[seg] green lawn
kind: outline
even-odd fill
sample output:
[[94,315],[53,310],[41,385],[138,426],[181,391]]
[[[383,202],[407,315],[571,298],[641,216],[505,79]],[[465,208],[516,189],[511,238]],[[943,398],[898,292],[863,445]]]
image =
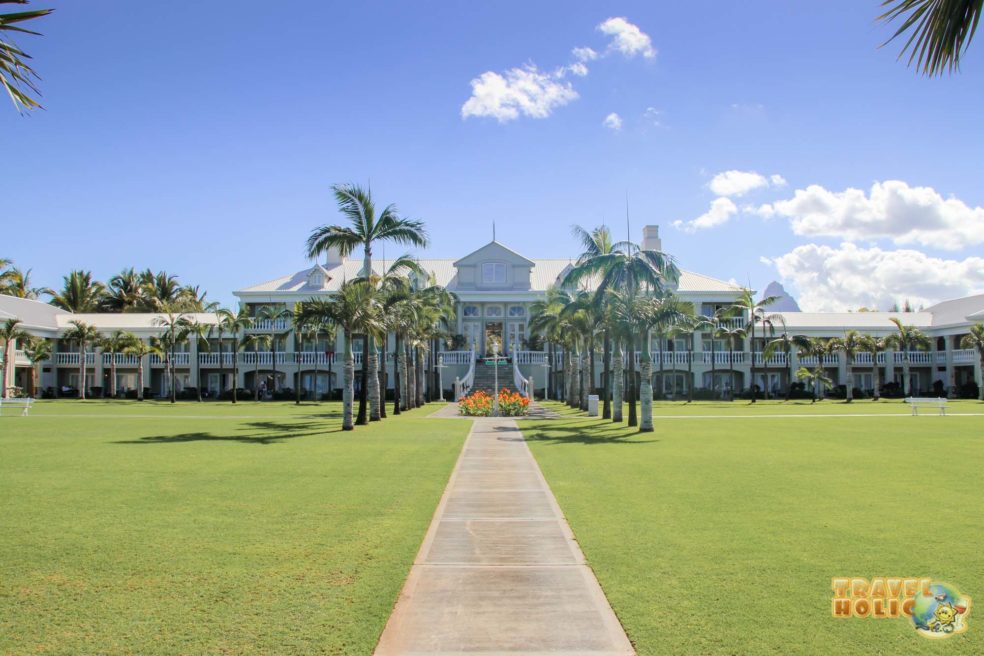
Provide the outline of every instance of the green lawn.
[[427,420],[428,407],[349,433],[340,432],[340,405],[332,403],[296,407],[290,403],[164,403],[54,401],[37,403],[29,418],[3,416],[0,425],[0,654],[369,654],[374,647],[425,532],[467,432],[470,423]]
[[[832,620],[830,578],[836,576],[928,576],[957,585],[964,593],[984,600],[984,475],[984,416],[835,417],[831,414],[906,413],[908,408],[898,401],[841,403],[826,401],[816,404],[658,403],[654,433],[643,434],[549,404],[564,415],[560,419],[523,421],[521,427],[606,594],[640,654],[984,654],[984,611],[971,612],[968,633],[939,642],[921,638],[905,620]],[[952,403],[951,412],[984,413],[984,404],[969,401]]]

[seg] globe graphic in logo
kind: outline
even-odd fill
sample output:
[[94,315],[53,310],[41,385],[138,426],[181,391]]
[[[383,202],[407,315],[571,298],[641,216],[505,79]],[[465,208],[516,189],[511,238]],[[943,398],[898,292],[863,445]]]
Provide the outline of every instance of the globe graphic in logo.
[[934,583],[929,586],[929,596],[925,595],[921,592],[915,596],[912,612],[912,619],[917,630],[933,637],[940,637],[964,630],[964,618],[968,608],[967,601],[955,587],[944,583]]

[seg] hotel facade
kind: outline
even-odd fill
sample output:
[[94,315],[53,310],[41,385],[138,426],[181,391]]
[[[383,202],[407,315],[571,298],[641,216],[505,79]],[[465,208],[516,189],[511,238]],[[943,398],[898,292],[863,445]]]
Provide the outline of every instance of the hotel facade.
[[[438,350],[430,359],[429,386],[438,380],[445,391],[474,373],[476,358],[486,355],[492,341],[499,342],[511,361],[504,382],[531,381],[537,395],[555,396],[557,389],[545,389],[550,370],[563,373],[563,354],[531,349],[529,326],[531,306],[562,280],[574,263],[568,259],[532,259],[494,240],[459,259],[422,259],[419,263],[431,278],[458,296],[457,314],[449,328],[460,348]],[[895,333],[892,317],[919,329],[932,339],[930,350],[857,354],[851,367],[855,388],[871,393],[876,366],[882,382],[901,383],[906,360],[911,371],[907,387],[914,394],[951,395],[981,379],[980,356],[973,350],[959,347],[972,324],[984,321],[984,294],[946,301],[915,313],[869,312],[843,313],[779,312],[785,333],[815,337],[840,337],[852,329],[875,337]],[[288,320],[258,320],[245,332],[270,334],[275,349],[233,353],[232,335],[214,333],[203,349],[194,339],[178,347],[174,359],[176,392],[199,387],[213,399],[233,388],[273,390],[300,386],[306,398],[327,396],[342,386],[341,337],[330,343],[325,336],[296,336]],[[673,399],[686,395],[690,386],[725,396],[754,384],[774,392],[785,390],[791,371],[818,364],[793,352],[788,363],[784,352],[762,359],[766,339],[758,325],[754,344],[748,336],[733,350],[709,331],[694,334],[692,352],[686,335],[662,340],[650,335],[655,391]],[[3,377],[7,390],[50,395],[74,395],[78,389],[81,354],[78,345],[62,338],[74,320],[89,323],[106,335],[118,330],[130,331],[145,341],[162,332],[157,314],[74,314],[38,301],[0,296],[0,321],[17,317],[26,333],[53,341],[52,358],[33,366],[19,345],[13,342]],[[301,301],[332,296],[343,282],[362,275],[362,261],[330,253],[324,262],[282,277],[233,292],[252,317],[264,308],[289,309]],[[168,396],[170,381],[163,359],[148,355],[143,362],[143,380],[138,380],[138,358],[89,348],[86,358],[88,395],[109,394],[114,358],[118,394],[133,395],[140,384],[153,396]],[[736,285],[684,269],[674,292],[704,316],[733,305],[742,291]],[[826,357],[821,366],[835,384],[847,384],[848,366],[843,353]],[[644,227],[641,244],[644,249],[662,250],[657,225]],[[393,382],[393,339],[390,335],[385,379],[390,390]],[[198,313],[189,318],[206,325],[217,326],[215,314]],[[356,371],[362,369],[361,337],[355,337]],[[731,328],[746,326],[748,316],[722,320]],[[390,261],[373,262],[377,271],[384,270]],[[32,365],[40,378],[31,377]]]

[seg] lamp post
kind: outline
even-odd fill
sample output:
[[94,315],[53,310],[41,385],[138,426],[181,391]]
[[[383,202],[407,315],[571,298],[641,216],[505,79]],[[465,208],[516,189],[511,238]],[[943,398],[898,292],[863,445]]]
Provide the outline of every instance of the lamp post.
[[438,362],[437,366],[438,374],[439,401],[444,402],[443,391],[443,379],[442,372],[443,368],[445,368],[443,355],[438,355]]
[[493,358],[494,374],[493,407],[493,416],[498,417],[499,415],[498,375],[497,373],[498,369],[498,341],[493,340],[491,345]]

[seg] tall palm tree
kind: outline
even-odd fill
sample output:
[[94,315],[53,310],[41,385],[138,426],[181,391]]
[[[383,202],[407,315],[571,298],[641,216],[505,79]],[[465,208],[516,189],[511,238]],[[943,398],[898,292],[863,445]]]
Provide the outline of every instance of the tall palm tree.
[[980,400],[984,401],[984,323],[976,323],[970,327],[969,333],[962,338],[960,343],[962,349],[976,349],[979,358],[978,381],[977,380]]
[[706,329],[711,328],[713,324],[705,316],[695,314],[693,305],[689,305],[686,316],[682,318],[675,326],[672,335],[681,337],[685,340],[687,352],[688,376],[688,403],[693,401],[694,378],[693,369],[693,360],[696,335]]
[[984,0],[883,0],[882,6],[889,8],[877,18],[888,23],[902,18],[902,23],[889,40],[889,42],[906,33],[911,32],[900,53],[899,59],[909,52],[908,65],[914,64],[923,74],[931,76],[939,75],[946,71],[952,72],[959,67],[960,58],[970,44],[984,9]]
[[138,364],[138,391],[137,395],[138,401],[144,401],[144,361],[147,355],[155,354],[163,356],[164,352],[159,352],[151,345],[138,338],[134,334],[133,341],[124,348],[124,353],[136,357]]
[[47,293],[51,296],[50,304],[73,313],[84,313],[97,312],[101,303],[105,288],[101,282],[94,280],[90,271],[75,270],[63,277],[63,288],[59,291],[48,290]]
[[[363,251],[363,276],[369,276],[373,274],[372,259],[374,246],[387,241],[415,247],[427,247],[428,239],[423,222],[399,216],[396,206],[391,204],[385,207],[377,216],[376,209],[370,190],[354,184],[340,184],[332,187],[339,212],[348,220],[349,225],[326,224],[313,230],[307,241],[307,252],[309,257],[314,258],[333,249],[344,256],[361,247]],[[368,421],[366,412],[368,377],[369,340],[363,340],[363,353],[362,382],[357,423],[362,426]]]
[[550,286],[543,298],[532,303],[530,307],[530,317],[528,328],[531,334],[540,334],[545,338],[548,344],[549,352],[548,386],[553,392],[553,397],[559,399],[563,396],[559,389],[560,376],[555,367],[557,346],[562,345],[565,340],[564,328],[567,322],[561,315],[564,308],[572,302],[573,298],[569,292],[556,286]]
[[743,327],[733,327],[726,325],[721,325],[717,328],[716,335],[726,340],[729,352],[729,363],[731,383],[731,392],[729,400],[733,401],[738,391],[734,359],[735,349],[736,342],[743,343],[747,333]]
[[177,345],[182,342],[188,337],[192,323],[186,313],[179,310],[179,304],[161,303],[162,315],[157,317],[153,320],[154,325],[163,328],[164,332],[156,338],[156,346],[163,350],[166,354],[165,362],[170,381],[169,390],[171,403],[176,403],[176,376],[174,356]]
[[197,400],[200,404],[203,400],[202,393],[201,366],[200,364],[201,360],[200,355],[202,351],[206,352],[210,351],[210,345],[209,340],[215,328],[210,324],[205,324],[193,319],[189,319],[185,331],[187,337],[195,343],[197,351],[194,364],[197,384],[196,386]]
[[770,359],[778,352],[784,352],[787,370],[787,375],[785,401],[789,401],[791,397],[793,379],[794,375],[792,367],[792,352],[795,345],[794,336],[784,331],[767,342],[763,351],[763,361]]
[[830,386],[830,380],[824,373],[824,359],[828,356],[835,354],[838,350],[839,346],[836,340],[797,335],[792,338],[801,358],[815,358],[815,365],[812,371],[805,367],[801,367],[796,376],[802,380],[808,380],[812,382],[812,394],[814,403],[819,395],[821,386]]
[[258,402],[260,400],[259,393],[260,388],[259,373],[259,354],[270,348],[271,337],[267,334],[258,333],[254,333],[248,335],[237,343],[237,348],[245,349],[251,347],[255,356],[254,361],[254,372],[253,387],[254,401]]
[[846,370],[846,403],[852,403],[854,388],[853,381],[853,367],[856,354],[864,350],[865,341],[862,335],[856,330],[848,330],[842,338],[834,338],[833,343],[834,347],[844,354]]
[[594,349],[594,338],[598,317],[594,300],[594,294],[585,290],[571,294],[570,302],[565,305],[560,313],[560,318],[566,321],[566,326],[573,331],[573,344],[576,354],[576,368],[577,372],[576,387],[577,392],[573,396],[570,403],[571,407],[578,407],[582,410],[587,410],[588,383],[586,378],[594,373],[592,366],[590,373],[585,365],[584,356],[586,352],[590,354]]
[[333,323],[342,330],[344,359],[343,404],[343,430],[352,430],[355,424],[353,420],[354,390],[354,356],[352,348],[354,333],[377,329],[373,322],[378,321],[378,315],[371,306],[373,295],[373,288],[364,280],[355,280],[343,283],[338,292],[329,300],[314,300],[303,303],[301,309],[302,315],[319,317],[324,321]]
[[28,341],[24,349],[25,354],[31,363],[31,382],[30,387],[32,396],[37,397],[37,387],[40,381],[41,377],[40,367],[42,362],[50,359],[52,354],[52,344],[50,340],[42,338],[35,338]]
[[[253,319],[245,307],[241,307],[238,312],[234,314],[227,310],[225,314],[219,314],[219,323],[223,326],[225,331],[230,333],[232,337],[232,360],[233,366],[232,389],[232,404],[238,403],[238,356],[240,349],[240,339],[239,335],[253,326]],[[220,341],[220,361],[221,359],[221,343]]]
[[[755,352],[756,324],[763,323],[763,331],[770,330],[774,333],[773,324],[782,320],[782,316],[774,313],[767,313],[766,308],[778,300],[780,296],[769,296],[756,301],[752,289],[742,288],[739,298],[734,302],[733,308],[738,316],[747,316],[746,329],[750,338],[750,354],[751,358],[750,367],[750,388],[752,393],[751,398],[752,403],[756,403],[757,397],[755,389]],[[764,386],[767,390],[767,381]]]
[[[686,306],[668,291],[664,290],[655,295],[644,297],[638,300],[636,310],[642,330],[640,334],[643,342],[642,360],[641,409],[642,416],[639,426],[639,432],[653,432],[653,416],[652,359],[650,333],[652,331],[664,336],[671,326],[683,320],[687,314]],[[662,377],[662,343],[661,346],[661,373]]]
[[878,354],[890,347],[887,338],[883,337],[876,337],[869,335],[862,335],[860,339],[860,347],[861,351],[870,353],[872,357],[873,387],[873,393],[872,397],[874,401],[878,401],[880,397],[881,377],[881,369],[878,363]]
[[257,318],[260,321],[270,321],[270,329],[269,333],[271,346],[272,368],[273,379],[271,392],[276,392],[278,384],[277,375],[277,339],[279,334],[287,331],[287,327],[281,328],[279,323],[292,321],[293,313],[289,308],[277,306],[265,306],[261,308]]
[[301,399],[302,377],[302,363],[303,341],[304,337],[308,330],[308,323],[316,320],[306,318],[300,315],[300,305],[296,303],[293,312],[292,310],[291,319],[292,327],[294,335],[294,347],[295,371],[296,377],[294,386],[295,390],[295,405],[300,405]]
[[67,340],[77,342],[79,346],[80,354],[79,376],[80,382],[80,399],[85,400],[86,396],[86,371],[87,349],[89,345],[96,344],[100,338],[100,334],[96,327],[81,321],[74,320],[69,323],[71,327],[64,333],[63,338]]
[[931,341],[924,333],[917,328],[903,324],[900,319],[894,317],[889,319],[896,327],[896,332],[888,337],[888,342],[892,348],[902,352],[903,376],[902,394],[904,398],[910,392],[910,351],[916,349],[925,350],[930,347]]
[[0,398],[7,398],[7,390],[8,368],[11,362],[14,362],[14,342],[19,341],[27,341],[31,339],[30,335],[20,327],[21,321],[15,318],[10,318],[0,325],[0,343],[3,347],[2,361],[0,359]]
[[[0,14],[0,84],[10,97],[16,109],[21,112],[41,107],[36,97],[41,94],[35,83],[39,78],[28,62],[31,58],[4,35],[8,32],[33,35],[40,35],[39,33],[28,29],[19,24],[50,14],[52,9],[35,10]],[[0,4],[26,4],[26,0],[0,0]]]
[[117,330],[107,336],[102,337],[98,342],[104,353],[110,354],[110,397],[115,399],[117,395],[117,378],[116,373],[117,369],[116,356],[117,353],[122,353],[135,337],[133,333],[125,331]]

